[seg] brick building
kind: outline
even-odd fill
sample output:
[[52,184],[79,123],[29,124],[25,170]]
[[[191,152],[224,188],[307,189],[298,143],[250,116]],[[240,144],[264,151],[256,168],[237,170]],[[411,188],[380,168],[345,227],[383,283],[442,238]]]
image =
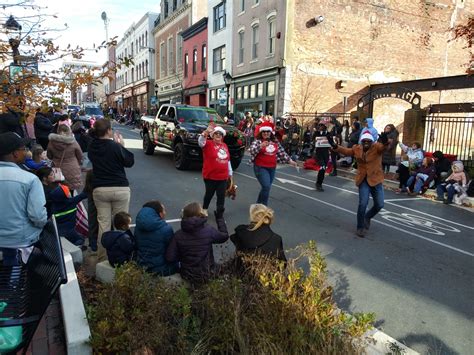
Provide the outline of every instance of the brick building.
[[207,77],[208,61],[207,63],[208,18],[204,17],[186,30],[182,32],[184,58],[180,59],[183,61],[183,77],[184,103],[196,106],[207,106]]
[[158,105],[165,103],[178,103],[183,102],[184,98],[183,81],[183,46],[181,32],[207,15],[207,0],[161,0],[161,14],[155,22],[155,27],[153,32],[156,50],[156,73],[155,88],[158,98]]

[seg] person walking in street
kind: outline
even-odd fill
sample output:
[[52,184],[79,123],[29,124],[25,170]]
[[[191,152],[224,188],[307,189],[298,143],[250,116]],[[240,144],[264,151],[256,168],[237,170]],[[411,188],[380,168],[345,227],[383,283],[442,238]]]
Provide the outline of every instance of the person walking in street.
[[[203,207],[206,212],[215,193],[217,197],[216,208],[216,212],[221,218],[225,210],[225,192],[227,185],[227,181],[232,175],[232,169],[230,161],[230,155],[228,147],[224,142],[225,130],[220,126],[216,126],[212,125],[199,136],[198,143],[202,150],[203,156],[203,166],[202,171],[205,187],[205,191]],[[207,140],[210,133],[212,140]]]
[[[323,119],[319,122],[317,130],[313,133],[313,140],[315,148],[314,152],[314,156],[319,168],[315,185],[317,191],[321,192],[325,191],[322,186],[328,166],[330,155],[330,145],[328,141],[329,136],[333,141],[334,139],[333,135],[329,132],[326,125],[330,122],[329,119]],[[335,165],[335,162],[332,163]]]
[[122,135],[113,133],[110,121],[105,119],[95,121],[93,130],[89,133],[93,139],[89,147],[88,157],[92,163],[93,173],[92,183],[93,193],[93,197],[97,210],[97,218],[99,226],[98,239],[98,253],[97,257],[99,262],[106,260],[106,253],[100,241],[103,233],[110,230],[112,225],[112,216],[121,211],[129,212],[130,194],[129,182],[126,176],[125,169],[134,166],[134,155],[124,147],[124,141]]
[[298,166],[296,162],[292,160],[281,145],[276,139],[273,132],[273,125],[267,123],[261,125],[259,129],[259,133],[256,140],[252,144],[250,148],[251,161],[254,165],[254,172],[257,179],[261,186],[261,190],[257,199],[257,203],[268,205],[270,191],[275,175],[277,163],[287,163],[294,167]]
[[389,144],[387,148],[384,152],[382,158],[382,162],[384,173],[390,173],[390,166],[396,165],[396,150],[398,142],[399,133],[393,124],[389,124],[384,128],[384,132],[387,133]]
[[[30,249],[33,244],[38,241],[40,233],[47,222],[46,200],[40,180],[34,175],[21,169],[18,165],[24,161],[26,153],[26,142],[18,134],[11,132],[0,134],[0,193],[2,200],[0,207],[0,212],[2,219],[0,226],[0,250],[3,254],[3,266],[15,266],[20,264],[20,253],[26,248]],[[22,258],[24,263],[28,258]]]
[[[331,136],[328,136],[328,141],[336,152],[349,156],[354,156],[357,161],[358,167],[355,182],[359,189],[359,201],[357,215],[357,226],[356,235],[362,238],[370,226],[370,220],[384,207],[384,192],[383,187],[384,175],[382,169],[382,155],[388,144],[387,134],[384,131],[380,136],[378,142],[374,142],[374,138],[372,134],[368,132],[361,135],[361,144],[356,145],[351,148],[347,148],[339,146],[334,142]],[[374,206],[367,212],[367,208],[369,201],[369,194],[373,196]]]
[[55,167],[60,168],[64,176],[66,182],[70,189],[76,191],[80,189],[82,185],[81,174],[81,167],[83,159],[83,154],[81,149],[74,137],[69,127],[65,125],[60,125],[58,128],[58,134],[52,133],[49,136],[49,142],[47,150],[47,157],[53,161]]
[[165,221],[166,212],[165,208],[161,202],[157,200],[153,200],[144,204],[142,208],[139,212],[136,218],[135,238],[137,250],[137,263],[148,271],[163,276],[168,276],[178,272],[178,263],[166,261],[165,256],[167,249],[174,234],[173,228]]
[[166,260],[171,263],[176,262],[180,262],[180,273],[182,278],[194,285],[198,285],[206,282],[211,277],[216,266],[213,253],[213,244],[220,244],[226,242],[229,237],[226,224],[223,217],[215,213],[217,229],[207,224],[208,217],[199,203],[195,202],[185,206],[182,212],[181,229],[177,231],[171,240],[166,252]]
[[240,225],[235,228],[235,233],[229,237],[235,246],[237,252],[252,253],[264,255],[286,262],[286,259],[281,236],[272,231],[270,225],[272,224],[274,217],[274,211],[263,204],[252,204],[249,209],[250,219],[250,224],[246,225]]

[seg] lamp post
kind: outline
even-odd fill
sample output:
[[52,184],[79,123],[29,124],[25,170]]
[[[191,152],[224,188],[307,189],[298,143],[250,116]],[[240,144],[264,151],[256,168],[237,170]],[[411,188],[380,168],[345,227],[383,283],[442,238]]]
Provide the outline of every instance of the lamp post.
[[154,86],[155,97],[155,101],[156,111],[158,111],[158,92],[159,86],[156,82]]
[[13,53],[13,64],[16,65],[18,61],[19,52],[18,48],[20,43],[22,26],[18,23],[12,15],[11,15],[3,26],[7,31],[7,35],[9,39],[9,43],[12,49]]
[[223,75],[225,86],[226,84],[226,114],[228,115],[230,111],[229,105],[229,101],[230,91],[229,93],[230,86],[232,82],[233,78],[228,71],[224,71]]
[[122,114],[124,111],[124,93],[121,94],[122,102]]

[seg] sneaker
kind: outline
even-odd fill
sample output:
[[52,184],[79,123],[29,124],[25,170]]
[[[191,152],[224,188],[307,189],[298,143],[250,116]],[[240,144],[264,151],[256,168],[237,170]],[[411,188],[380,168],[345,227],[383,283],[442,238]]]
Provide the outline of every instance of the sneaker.
[[436,197],[435,200],[436,201],[444,202],[444,198],[440,197]]
[[357,228],[356,234],[358,237],[363,238],[365,237],[365,232],[363,228],[359,228],[358,230]]
[[365,217],[364,220],[364,228],[367,230],[369,230],[371,221],[370,220],[370,219]]
[[316,191],[323,192],[324,190],[322,186],[322,184],[317,184],[316,182]]

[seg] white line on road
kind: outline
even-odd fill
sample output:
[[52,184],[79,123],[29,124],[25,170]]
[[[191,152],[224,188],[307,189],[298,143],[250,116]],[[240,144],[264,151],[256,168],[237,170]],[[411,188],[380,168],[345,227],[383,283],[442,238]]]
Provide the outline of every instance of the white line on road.
[[[373,219],[373,221],[396,230],[427,241],[458,252],[469,256],[474,257],[474,254],[469,252],[435,240],[413,233],[402,228],[397,227],[381,221]],[[358,214],[355,212],[339,206],[304,194],[287,188],[279,185],[274,184],[273,186],[281,189],[307,198],[321,203],[328,206],[335,208],[353,215]],[[248,178],[253,180],[257,180],[256,178],[239,172],[234,172],[234,174],[240,175]]]
[[392,199],[388,199],[384,200],[384,202],[401,201],[409,201],[422,200],[426,200],[420,197],[412,197],[410,198],[406,198]]
[[[424,198],[418,197],[412,197],[414,198],[403,199],[405,198],[397,199],[389,199],[385,200],[386,203],[401,208],[422,214],[451,224],[463,227],[469,229],[474,230],[474,227],[465,225],[460,223],[449,220],[445,218],[435,216],[429,213],[422,212],[418,210],[410,208],[403,206],[399,206],[393,202],[397,201],[410,200],[425,200]],[[328,187],[336,189],[352,194],[358,195],[358,193],[347,189],[338,187],[324,183],[324,187]],[[305,178],[295,175],[293,175],[279,171],[278,170],[278,174],[281,174],[308,181],[313,182],[315,181],[310,179]]]

